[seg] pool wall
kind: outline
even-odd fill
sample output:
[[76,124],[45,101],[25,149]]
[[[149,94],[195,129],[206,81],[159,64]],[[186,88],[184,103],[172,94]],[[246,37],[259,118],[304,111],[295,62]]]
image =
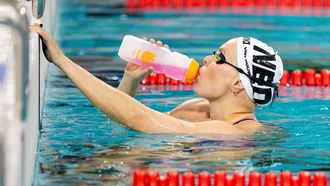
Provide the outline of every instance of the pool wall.
[[[53,22],[52,12],[54,12],[54,7],[55,1],[47,1],[42,19],[36,19],[33,15],[33,2],[24,0],[17,1],[11,0],[7,0],[0,3],[0,20],[2,20],[0,27],[0,61],[5,70],[1,71],[2,79],[0,83],[0,92],[2,97],[0,103],[1,112],[0,123],[0,185],[12,186],[21,185],[32,185],[34,175],[37,144],[39,135],[40,115],[42,109],[43,95],[45,87],[45,81],[47,66],[46,60],[40,52],[39,41],[37,34],[29,33],[29,24],[44,22],[44,27],[48,30],[52,30]],[[41,1],[33,1],[40,3]]]
[[[40,127],[41,126],[40,119],[42,114],[42,110],[44,94],[46,77],[48,63],[41,50],[39,50],[40,44],[38,40],[38,36],[35,34],[31,34],[30,43],[31,50],[30,51],[31,58],[30,59],[30,94],[28,108],[29,115],[24,133],[24,155],[23,161],[24,165],[23,174],[23,185],[32,185],[34,177],[35,171],[35,163]],[[44,13],[42,18],[36,21],[31,15],[31,20],[30,25],[34,22],[43,23],[43,27],[51,32],[54,25],[54,17],[53,13],[55,10],[55,5],[56,1],[46,1]],[[31,8],[29,12],[32,12]]]

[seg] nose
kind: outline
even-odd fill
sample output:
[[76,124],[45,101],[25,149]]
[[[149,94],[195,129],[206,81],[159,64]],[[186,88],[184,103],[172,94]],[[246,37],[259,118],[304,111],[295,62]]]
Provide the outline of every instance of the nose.
[[203,61],[205,66],[207,66],[213,62],[213,56],[206,56]]

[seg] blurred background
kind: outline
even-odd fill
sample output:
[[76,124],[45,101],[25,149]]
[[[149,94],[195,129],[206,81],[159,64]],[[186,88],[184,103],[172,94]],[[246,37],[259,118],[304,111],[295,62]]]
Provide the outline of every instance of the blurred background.
[[[287,169],[296,175],[303,170],[315,173],[321,171],[329,174],[330,166],[330,141],[328,133],[330,126],[330,74],[330,0],[69,0],[46,1],[42,0],[0,0],[0,164],[0,185],[131,185],[133,172],[138,169],[157,170],[164,176],[167,171],[175,169],[180,173],[191,171],[196,174],[202,171],[226,170],[230,174],[239,171],[246,173],[257,171],[264,173],[271,171],[278,173]],[[118,57],[117,53],[124,35],[153,38],[169,45],[172,51],[177,51],[197,60],[201,65],[204,58],[231,38],[245,36],[255,37],[273,47],[282,58],[286,72],[286,81],[281,81],[279,99],[270,107],[256,109],[256,114],[259,120],[272,129],[260,132],[251,138],[246,136],[241,137],[210,135],[191,135],[145,134],[128,129],[108,118],[93,106],[62,72],[54,65],[47,62],[42,53],[38,36],[27,31],[32,23],[43,23],[44,28],[50,31],[67,56],[102,80],[115,87],[120,83],[126,63]],[[165,83],[159,83],[157,74],[153,74],[144,81],[138,89],[136,99],[142,103],[161,112],[167,112],[188,99],[196,98],[191,86],[166,79]]]

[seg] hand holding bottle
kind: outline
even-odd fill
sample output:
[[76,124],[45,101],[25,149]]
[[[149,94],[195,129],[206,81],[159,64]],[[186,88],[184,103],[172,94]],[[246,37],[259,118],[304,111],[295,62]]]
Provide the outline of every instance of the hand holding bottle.
[[[137,65],[133,63],[127,63],[127,65],[125,69],[124,78],[130,79],[132,81],[137,83],[144,79],[148,74],[152,72],[152,67],[142,67]],[[169,49],[169,46],[166,44],[163,45],[162,41],[157,41],[156,43],[154,39],[150,39],[149,42],[152,44],[156,44],[157,46],[161,46],[165,48]],[[147,40],[146,36],[145,38],[144,36],[143,40]]]
[[[125,70],[123,78],[118,87],[119,90],[133,97],[135,96],[135,93],[140,81],[144,79],[148,74],[152,72],[152,70],[153,70],[151,66],[147,67],[143,67],[133,63],[130,63],[127,61],[128,62],[126,67]],[[161,41],[154,42],[156,41],[154,39],[150,39],[149,41],[151,44],[155,44],[160,47],[163,46],[163,47],[168,49],[169,47],[167,44],[163,45]],[[143,38],[143,40],[147,41],[147,38]]]
[[127,62],[135,64],[141,67],[147,68],[151,67],[155,72],[162,73],[169,77],[186,83],[193,82],[197,75],[198,74],[199,66],[198,62],[181,53],[171,51],[167,48],[158,46],[158,45],[151,43],[131,35],[126,35],[123,40],[121,45],[119,49],[118,55]]

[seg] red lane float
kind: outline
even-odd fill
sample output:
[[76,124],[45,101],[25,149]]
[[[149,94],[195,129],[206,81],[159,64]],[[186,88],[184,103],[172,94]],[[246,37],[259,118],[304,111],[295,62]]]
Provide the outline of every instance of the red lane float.
[[223,186],[226,181],[227,173],[224,171],[216,171],[214,175],[214,186]]
[[261,173],[257,172],[251,172],[249,176],[249,181],[248,186],[261,186]]
[[233,176],[234,182],[235,182],[235,186],[245,186],[245,174],[242,172],[235,172]]
[[160,6],[166,9],[170,7],[171,7],[171,1],[169,0],[164,0],[160,1]]
[[330,86],[330,71],[326,69],[324,69],[319,72],[318,72],[314,69],[306,69],[303,74],[303,72],[299,70],[294,70],[291,72],[284,70],[283,75],[281,79],[279,84],[283,86],[290,86],[288,85],[296,86],[300,86],[304,85],[309,86],[324,86],[322,87]]
[[168,186],[168,180],[166,176],[161,176],[159,180],[159,185],[157,186]]
[[235,184],[233,176],[227,176],[225,183],[226,186],[235,186]]
[[157,75],[156,73],[156,84],[159,85],[163,85],[167,84],[167,79],[166,75],[162,73],[158,73]]
[[195,184],[195,177],[193,173],[189,172],[185,172],[183,175],[182,181],[182,185],[185,186],[194,186]]
[[315,86],[322,86],[322,82],[321,79],[322,81],[320,73],[316,73],[314,78],[315,80]]
[[315,77],[316,71],[313,69],[306,69],[304,73],[305,85],[310,86],[314,86],[315,82]]
[[232,2],[232,6],[252,6],[254,2],[251,0],[233,0]]
[[329,86],[330,84],[330,70],[324,69],[323,71],[322,69],[320,73],[321,75],[322,86]]
[[146,173],[144,170],[138,170],[134,172],[133,179],[133,184],[131,185],[136,186],[143,186],[145,185],[145,181]]
[[157,74],[153,73],[152,72],[149,76],[149,84],[151,85],[155,85],[157,82]]
[[325,0],[324,3],[325,7],[330,7],[330,0]]
[[136,6],[135,4],[135,0],[127,0],[126,4],[127,2],[127,8],[132,9]]
[[300,2],[296,0],[280,0],[280,6],[291,7],[296,7],[300,5]]
[[280,173],[280,186],[291,186],[292,173],[289,171],[284,171]]
[[323,0],[314,0],[313,2],[315,3],[313,5],[317,7],[322,7],[323,5]]
[[209,6],[212,8],[217,7],[218,3],[217,5],[217,0],[209,0]]
[[266,1],[264,0],[256,0],[254,1],[255,5],[255,6],[259,7],[260,6],[266,6]]
[[230,0],[223,0],[219,2],[220,7],[225,7],[230,6]]
[[186,0],[186,3],[187,7],[206,7],[207,4],[205,0],[204,1],[198,0]]
[[264,185],[267,186],[276,186],[277,184],[277,180],[276,182],[277,177],[275,173],[273,172],[267,172],[265,175],[264,181]]
[[160,176],[158,172],[154,171],[150,171],[146,174],[145,181],[146,185],[153,186],[158,186],[159,179],[159,175]]
[[184,7],[184,0],[176,0],[175,3],[175,8],[180,9]]
[[179,186],[179,173],[176,171],[169,171],[168,173],[167,171],[168,185],[175,186]]
[[302,3],[302,4],[304,7],[308,7],[312,6],[312,4],[313,0],[303,0]]
[[299,178],[297,176],[293,176],[292,178],[291,176],[291,181],[290,185],[293,186],[300,186],[299,183]]
[[303,171],[301,172],[300,172],[298,176],[299,180],[299,186],[310,186],[311,180],[311,174],[307,171]]
[[[278,180],[275,172],[267,172],[263,177],[263,174],[259,172],[252,172],[248,173],[238,172],[233,173],[233,175],[229,175],[224,171],[216,171],[213,175],[206,171],[199,173],[197,178],[192,172],[185,172],[182,176],[176,171],[171,171],[167,172],[166,176],[161,176],[157,171],[151,171],[147,172],[143,170],[136,170],[133,174],[133,186],[198,186],[264,186],[327,186],[327,175],[322,172],[317,172],[313,175],[307,171],[301,171],[296,177],[291,171],[286,171],[280,172],[280,179]],[[249,179],[245,180],[245,174],[249,174]],[[262,184],[262,179],[264,181]]]
[[[306,69],[304,72],[300,70],[295,70],[291,71],[285,70],[284,69],[282,78],[280,80],[279,85],[284,86],[304,86],[302,85],[311,86],[321,86],[325,87],[330,86],[330,70],[326,69],[324,69],[319,72],[318,72],[314,69]],[[151,73],[144,79],[140,82],[143,85],[166,85],[177,86],[181,84],[184,85],[191,85],[194,83],[184,83],[180,81],[170,78],[166,77],[166,75],[162,73]]]
[[198,186],[211,186],[211,174],[208,172],[204,171],[204,172],[199,173],[198,178]]
[[180,81],[178,80],[174,80],[176,79],[169,78],[169,83],[168,84],[173,86],[174,85],[179,85],[180,83]]
[[327,179],[326,178],[326,174],[321,172],[317,172],[316,174],[315,172],[314,178],[314,182],[313,186],[326,186]]
[[280,80],[280,85],[287,86],[289,85],[290,81],[290,72],[288,70],[284,70],[283,73],[283,75],[281,79]]
[[294,70],[293,72],[292,70],[291,76],[292,80],[291,78],[292,82],[291,80],[291,85],[296,86],[302,86],[302,72],[299,70]]
[[278,1],[276,0],[268,0],[267,5],[271,7],[273,7],[278,5]]
[[288,8],[307,7],[314,7],[318,8],[322,7],[327,8],[330,6],[330,0],[126,0],[126,4],[127,8],[148,8],[152,7],[157,8],[190,8],[201,7],[234,6],[232,7],[241,6],[245,6],[252,7],[256,6],[259,7],[261,6],[272,7],[276,6]]

